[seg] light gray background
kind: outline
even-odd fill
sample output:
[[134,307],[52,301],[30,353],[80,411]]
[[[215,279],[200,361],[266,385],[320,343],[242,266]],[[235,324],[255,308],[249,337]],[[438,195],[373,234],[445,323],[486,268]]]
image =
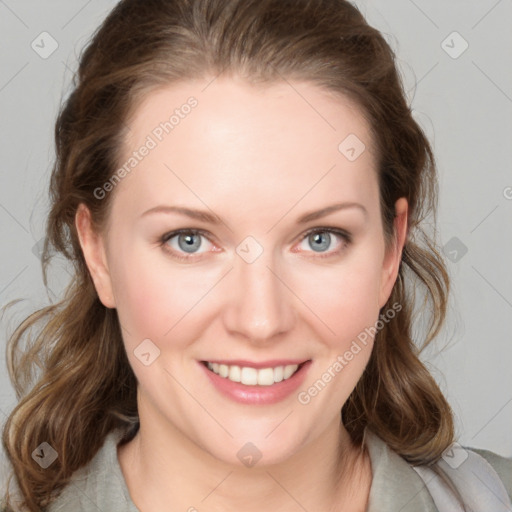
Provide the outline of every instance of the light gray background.
[[[382,31],[397,54],[401,71],[416,118],[428,135],[434,147],[440,174],[439,240],[446,248],[453,289],[447,325],[434,348],[423,355],[455,411],[460,444],[489,449],[506,456],[512,456],[512,164],[512,0],[447,1],[439,0],[361,0],[356,3],[371,24]],[[116,2],[112,0],[78,0],[28,1],[0,0],[0,106],[1,110],[0,215],[0,307],[15,298],[26,298],[0,325],[0,423],[17,403],[7,375],[4,355],[7,329],[27,314],[49,302],[42,281],[37,245],[44,235],[44,223],[48,207],[47,186],[54,153],[53,138],[54,123],[61,99],[68,91],[79,51]],[[47,32],[58,42],[58,49],[47,58],[42,58],[30,45],[41,40],[41,32]],[[69,276],[63,266],[54,273],[50,286],[57,295]]]

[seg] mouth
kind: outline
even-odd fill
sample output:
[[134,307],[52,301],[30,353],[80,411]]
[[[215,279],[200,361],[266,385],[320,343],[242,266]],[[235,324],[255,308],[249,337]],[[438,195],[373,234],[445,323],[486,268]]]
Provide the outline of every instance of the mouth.
[[300,362],[288,360],[286,361],[269,361],[261,363],[253,363],[246,361],[201,361],[201,363],[211,372],[229,381],[247,386],[272,386],[281,382],[286,381],[294,376],[307,363],[312,360],[307,360]]
[[213,361],[197,361],[199,367],[207,378],[205,382],[210,384],[217,392],[231,400],[242,404],[259,406],[275,404],[290,398],[305,381],[313,360],[274,360],[257,363],[248,361],[235,360]]

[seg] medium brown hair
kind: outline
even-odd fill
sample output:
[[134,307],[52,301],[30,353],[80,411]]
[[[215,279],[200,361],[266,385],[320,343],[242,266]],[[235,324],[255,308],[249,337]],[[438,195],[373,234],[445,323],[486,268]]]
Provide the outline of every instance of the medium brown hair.
[[[115,191],[98,200],[93,191],[105,184],[118,168],[126,133],[126,120],[138,102],[157,88],[186,80],[235,74],[254,84],[269,84],[291,80],[306,81],[353,100],[369,123],[376,152],[382,218],[387,248],[394,241],[394,203],[403,196],[408,200],[408,233],[397,280],[383,312],[397,302],[403,308],[377,332],[369,363],[342,410],[343,421],[354,442],[359,444],[366,426],[406,460],[415,464],[435,463],[454,438],[452,410],[418,354],[438,334],[446,315],[449,278],[435,241],[436,232],[426,233],[422,222],[429,214],[436,218],[437,181],[434,157],[426,136],[413,117],[395,63],[395,54],[379,31],[369,26],[357,8],[345,0],[122,0],[109,14],[81,55],[72,91],[60,110],[55,127],[56,158],[50,181],[51,210],[48,216],[42,262],[44,285],[53,253],[61,253],[73,264],[75,272],[61,301],[38,310],[21,322],[9,338],[7,353],[8,370],[19,401],[4,426],[2,440],[25,508],[37,512],[64,488],[74,471],[90,462],[112,429],[137,425],[136,379],[127,359],[116,310],[106,308],[99,299],[84,260],[74,222],[78,205],[83,202],[91,212],[94,230],[103,231]],[[427,334],[423,341],[412,338],[412,318],[415,302],[407,284],[418,283],[430,308]],[[58,452],[58,459],[44,471],[31,459],[31,452],[44,440]],[[22,351],[21,340],[40,322],[42,327]],[[35,365],[42,370],[34,380]]]

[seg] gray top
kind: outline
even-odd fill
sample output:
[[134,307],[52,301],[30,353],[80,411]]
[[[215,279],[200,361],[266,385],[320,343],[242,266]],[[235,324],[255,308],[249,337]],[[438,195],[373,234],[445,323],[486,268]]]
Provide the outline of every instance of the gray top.
[[[131,499],[117,457],[117,445],[125,432],[119,428],[108,435],[103,445],[88,465],[76,471],[71,482],[66,486],[58,498],[47,508],[47,512],[140,512]],[[433,500],[422,479],[405,460],[389,448],[383,440],[367,429],[365,433],[365,443],[368,448],[373,474],[367,512],[438,512]],[[486,458],[501,478],[508,493],[512,498],[512,459],[504,458],[488,450],[472,450]]]

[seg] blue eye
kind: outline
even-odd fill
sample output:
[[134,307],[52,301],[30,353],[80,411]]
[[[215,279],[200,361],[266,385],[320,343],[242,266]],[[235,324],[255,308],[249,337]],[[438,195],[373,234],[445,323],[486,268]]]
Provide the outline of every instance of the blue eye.
[[[205,234],[200,230],[184,229],[169,233],[163,236],[161,242],[165,246],[166,250],[170,252],[179,259],[188,259],[188,256],[180,256],[179,253],[182,252],[189,254],[200,254],[205,251],[198,252],[199,249],[204,246],[201,237],[207,239]],[[170,242],[176,242],[174,243],[168,243]]]
[[326,232],[316,232],[308,236],[308,241],[316,252],[319,251],[323,252],[324,250],[328,249],[331,243],[331,237],[330,233]]
[[194,252],[200,248],[202,241],[201,243],[200,235],[193,233],[191,234],[181,234],[177,235],[177,240],[179,248],[187,252]]
[[[320,257],[331,256],[340,252],[350,244],[352,240],[350,234],[342,230],[331,228],[322,227],[320,228],[315,228],[307,233],[303,238],[302,243],[306,242],[313,250],[312,252],[320,253]],[[329,250],[336,236],[342,241],[338,243],[338,248],[333,250]]]
[[[181,229],[163,235],[160,242],[164,249],[174,258],[184,261],[190,261],[197,258],[193,255],[200,255],[211,250],[213,245],[208,238],[207,233],[201,230],[195,229]],[[301,247],[300,252],[311,252],[316,253],[318,258],[331,257],[340,254],[352,241],[351,235],[342,229],[323,227],[317,227],[307,232],[301,239],[301,244],[307,243],[310,249]],[[337,237],[339,241],[335,250],[329,250]],[[205,245],[202,240],[207,240]]]

